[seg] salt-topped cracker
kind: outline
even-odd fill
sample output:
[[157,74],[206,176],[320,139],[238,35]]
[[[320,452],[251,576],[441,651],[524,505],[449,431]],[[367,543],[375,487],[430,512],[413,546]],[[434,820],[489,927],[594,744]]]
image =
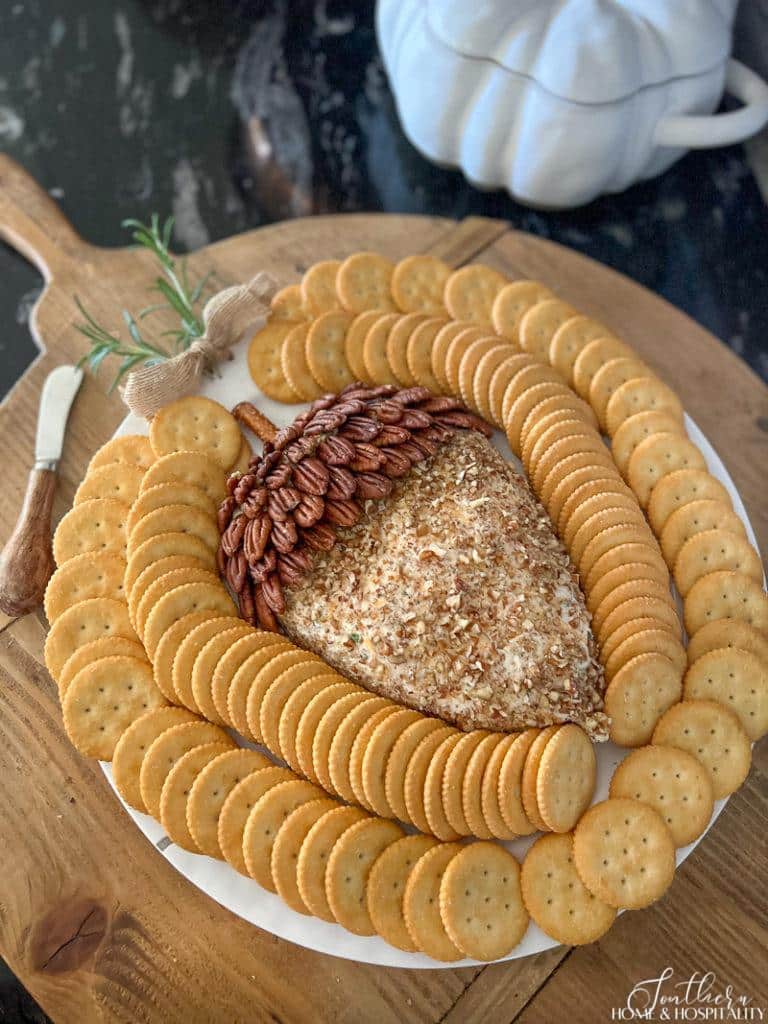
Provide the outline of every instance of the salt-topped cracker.
[[570,831],[575,825],[590,802],[594,792],[596,776],[596,757],[593,743],[581,728],[572,724],[566,724],[553,735],[542,752],[536,779],[536,806],[548,829],[562,833]]

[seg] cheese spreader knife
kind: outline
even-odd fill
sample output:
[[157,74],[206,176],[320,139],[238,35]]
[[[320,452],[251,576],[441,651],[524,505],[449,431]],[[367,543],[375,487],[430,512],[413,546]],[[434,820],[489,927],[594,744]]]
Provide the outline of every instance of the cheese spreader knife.
[[66,425],[71,406],[83,379],[83,371],[75,366],[66,365],[55,368],[48,376],[43,386],[39,407],[34,466],[31,471],[22,508],[14,530],[0,557],[0,610],[7,615],[16,617],[27,613],[41,605],[47,583],[54,569],[51,532],[51,513],[57,478],[56,473],[63,446]]

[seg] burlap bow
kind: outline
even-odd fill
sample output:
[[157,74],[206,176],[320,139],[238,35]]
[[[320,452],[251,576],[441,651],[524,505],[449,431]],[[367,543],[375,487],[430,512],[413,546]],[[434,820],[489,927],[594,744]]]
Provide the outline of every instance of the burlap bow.
[[229,357],[231,349],[245,331],[268,312],[270,301],[277,289],[277,284],[269,274],[260,271],[246,284],[229,287],[211,297],[203,310],[204,334],[193,342],[187,349],[169,360],[131,372],[121,390],[123,400],[133,414],[149,419],[163,406],[194,391],[204,370]]

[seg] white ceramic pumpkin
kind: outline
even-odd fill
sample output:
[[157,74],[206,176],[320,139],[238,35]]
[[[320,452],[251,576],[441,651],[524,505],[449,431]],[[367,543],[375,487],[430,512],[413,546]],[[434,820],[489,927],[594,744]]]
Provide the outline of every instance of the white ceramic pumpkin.
[[[768,85],[729,55],[732,23],[737,0],[378,0],[377,25],[380,46],[405,132],[413,144],[434,162],[461,167],[468,179],[481,187],[506,187],[513,196],[532,206],[577,207],[601,193],[621,191],[636,181],[658,175],[690,148],[730,144],[757,132],[768,120]],[[725,88],[745,104],[735,112],[713,115]]]

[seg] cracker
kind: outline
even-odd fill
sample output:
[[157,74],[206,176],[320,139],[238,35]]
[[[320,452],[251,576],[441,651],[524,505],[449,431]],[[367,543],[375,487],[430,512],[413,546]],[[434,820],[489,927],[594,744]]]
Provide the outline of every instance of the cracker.
[[138,548],[151,537],[170,532],[191,534],[200,538],[210,551],[215,553],[219,544],[219,535],[216,519],[198,508],[182,504],[175,504],[158,508],[146,515],[138,521],[129,536],[127,550],[129,561]]
[[210,723],[197,721],[176,724],[163,731],[151,744],[146,751],[141,763],[139,778],[141,797],[149,813],[159,819],[161,796],[163,785],[172,768],[186,752],[204,744],[215,743],[231,748],[235,745],[224,730]]
[[692,662],[684,677],[683,700],[712,700],[720,703],[736,714],[745,732],[751,741],[756,742],[768,731],[768,664],[753,653],[733,647],[727,647],[706,652]]
[[152,743],[171,726],[197,721],[190,711],[172,706],[165,706],[152,709],[139,716],[125,729],[114,748],[111,768],[113,782],[123,800],[130,806],[144,813],[148,810],[140,793],[139,778],[141,764],[146,753]]
[[150,666],[144,660],[122,655],[114,655],[92,662],[80,670],[70,683],[62,701],[63,721],[68,737],[81,754],[107,761],[111,760],[116,745],[121,735],[135,719],[147,711],[165,704],[165,699],[154,683]]
[[398,381],[390,366],[387,356],[387,347],[390,330],[399,322],[399,315],[393,313],[380,316],[370,328],[365,338],[363,346],[363,360],[366,369],[367,379],[371,380],[375,385],[392,384],[397,385]]
[[582,576],[590,580],[592,571],[602,556],[616,550],[620,545],[638,543],[647,545],[661,563],[661,556],[656,546],[655,540],[646,525],[638,523],[625,523],[606,527],[596,533],[586,546],[579,562],[579,571]]
[[442,722],[438,719],[421,716],[398,734],[384,766],[384,792],[386,805],[392,815],[402,821],[408,821],[409,817],[405,797],[405,782],[411,759],[424,738],[444,728]]
[[621,626],[628,622],[642,618],[651,618],[657,621],[660,626],[666,628],[674,635],[680,637],[681,625],[675,608],[670,598],[666,594],[660,597],[641,595],[629,598],[615,607],[605,618],[597,632],[598,645],[602,647],[610,636]]
[[462,953],[449,937],[440,912],[440,888],[446,870],[451,861],[464,848],[458,843],[440,843],[424,853],[412,869],[406,881],[402,909],[407,931],[417,949],[436,960],[444,962],[452,962],[462,958]]
[[673,576],[679,593],[685,597],[697,580],[711,572],[722,571],[736,571],[751,578],[761,585],[763,578],[763,568],[761,559],[755,549],[745,537],[724,529],[710,529],[697,534],[686,541],[674,562]]
[[650,410],[631,415],[623,421],[611,440],[611,450],[614,460],[622,475],[626,477],[627,468],[632,454],[639,443],[655,433],[677,433],[685,437],[684,427],[678,418],[666,412]]
[[646,562],[628,562],[617,566],[603,574],[586,597],[587,610],[593,615],[609,594],[629,581],[635,582],[645,580],[669,590],[669,575],[666,567]]
[[472,752],[460,784],[462,811],[471,835],[484,839],[490,839],[495,836],[486,821],[483,809],[483,781],[492,757],[500,743],[508,738],[499,733],[492,733],[485,736]]
[[261,703],[259,715],[259,730],[263,738],[264,745],[276,755],[287,761],[287,757],[280,744],[280,723],[282,711],[289,698],[301,684],[314,677],[325,676],[335,677],[328,672],[328,666],[321,660],[311,655],[303,660],[288,668],[277,676],[267,690]]
[[368,911],[375,931],[378,935],[397,948],[409,952],[418,951],[406,928],[403,910],[403,896],[408,877],[420,858],[438,842],[433,837],[421,835],[409,835],[397,840],[386,848],[375,861],[369,874],[366,889]]
[[106,636],[90,642],[74,651],[64,664],[58,680],[59,697],[62,698],[72,680],[82,668],[105,657],[117,655],[129,656],[149,663],[141,644],[136,641],[116,636]]
[[430,368],[434,377],[439,382],[439,389],[441,393],[449,393],[448,379],[445,375],[445,366],[448,349],[455,338],[465,330],[475,331],[477,339],[486,335],[485,329],[475,327],[465,322],[459,322],[451,320],[447,322],[443,320],[442,325],[438,330],[432,342],[430,358],[431,362]]
[[366,808],[383,817],[395,817],[394,810],[387,800],[385,783],[389,760],[395,745],[405,730],[422,719],[421,713],[408,709],[403,709],[385,719],[374,729],[364,751],[361,769],[362,793],[365,799]]
[[[379,698],[353,685],[339,682],[325,690],[323,697],[312,698],[312,708],[308,706],[299,723],[301,738],[297,730],[296,745],[297,759],[303,773],[309,778],[320,783],[327,792],[336,792],[330,773],[331,759],[331,748],[339,728],[348,715],[360,705],[372,701],[379,702],[368,712],[384,706],[384,698]],[[348,731],[349,747],[350,751],[354,736]],[[365,714],[361,713],[364,720]]]
[[311,373],[307,359],[306,350],[306,341],[312,321],[306,321],[295,325],[286,335],[281,346],[281,370],[287,382],[302,401],[311,401],[321,396],[323,391]]
[[768,665],[768,640],[756,629],[745,622],[734,618],[723,618],[709,622],[698,630],[688,640],[687,650],[688,662],[691,663],[709,651],[729,647],[733,647],[752,653]]
[[701,835],[709,822],[713,809],[712,785],[707,771],[693,755],[670,746],[650,745],[635,750],[619,763],[611,779],[609,792],[611,797],[633,799],[649,805],[659,814],[669,830],[676,847],[686,846]]
[[557,524],[567,503],[574,495],[579,488],[589,485],[594,492],[620,487],[621,483],[614,467],[603,464],[584,464],[584,459],[578,459],[578,464],[566,466],[558,481],[548,489],[548,499],[546,507],[553,524]]
[[758,630],[764,635],[768,634],[768,597],[760,584],[750,577],[738,572],[718,571],[702,577],[690,589],[684,600],[684,620],[686,631],[690,636],[709,622],[727,617],[744,621]]
[[488,401],[492,420],[498,427],[503,427],[503,404],[507,388],[516,374],[524,367],[535,365],[536,361],[533,357],[523,353],[516,353],[508,356],[496,369],[491,378],[488,391]]
[[505,276],[499,272],[481,264],[472,264],[455,271],[446,279],[443,295],[444,304],[453,319],[490,325],[492,321],[492,308],[497,295],[508,282]]
[[572,724],[566,724],[554,734],[543,750],[536,778],[536,802],[539,813],[550,831],[561,833],[570,832],[592,800],[596,779],[596,757],[593,743],[580,727]]
[[481,961],[497,960],[507,955],[522,939],[528,927],[529,917],[522,899],[519,864],[510,852],[497,844],[489,842],[478,842],[463,848],[446,866],[439,890],[440,914],[449,938],[465,955]]
[[[357,798],[351,779],[352,759],[355,746],[362,734],[360,745],[364,745],[373,729],[383,716],[397,710],[397,706],[385,698],[375,698],[351,709],[338,726],[327,753],[327,773],[331,783],[331,788],[345,800],[356,802]],[[324,753],[313,744],[313,767],[315,763],[315,753],[319,756]],[[361,751],[358,756],[361,762]]]
[[625,798],[612,798],[593,805],[583,816],[574,833],[573,855],[576,868],[585,886],[601,900],[616,908],[640,909],[658,900],[672,882],[675,868],[675,848],[670,832],[656,811],[645,803]]
[[585,316],[578,315],[571,317],[559,326],[551,340],[547,356],[549,363],[562,374],[569,384],[573,384],[573,372],[577,358],[590,342],[602,338],[613,337],[612,332],[603,324]]
[[617,389],[626,382],[641,377],[649,376],[651,372],[645,363],[633,356],[624,356],[612,359],[602,365],[593,376],[589,385],[588,399],[597,416],[602,428],[606,428],[606,413],[608,402]]
[[166,631],[180,618],[193,612],[210,610],[221,615],[232,616],[236,615],[236,609],[229,595],[223,586],[218,583],[197,582],[184,584],[175,588],[162,596],[154,606],[147,619],[144,630],[143,641],[149,657],[153,659],[158,644]]
[[640,563],[649,565],[662,578],[668,579],[668,571],[658,549],[645,541],[639,542],[622,543],[601,555],[594,564],[586,580],[582,579],[583,588],[588,596],[593,592],[599,582],[604,576],[615,568],[627,565]]
[[179,399],[165,406],[154,415],[150,423],[150,442],[157,457],[179,451],[200,451],[225,468],[231,465],[236,459],[240,449],[242,437],[238,423],[226,408],[216,401],[199,395]]
[[327,312],[317,318],[312,324],[306,338],[306,358],[312,375],[323,390],[336,393],[355,380],[345,355],[345,341],[346,333],[355,318],[350,314],[342,312]]
[[[349,782],[353,795],[352,799],[367,810],[371,810],[363,785],[363,765],[367,749],[377,728],[390,717],[399,716],[406,710],[391,704],[369,717],[362,726],[352,746],[348,766]],[[408,717],[407,725],[418,716],[418,712],[406,712]],[[383,769],[382,771],[382,787],[383,785]]]
[[[211,691],[211,698],[220,718],[229,723],[228,695],[237,671],[248,657],[255,652],[273,644],[282,643],[280,636],[270,632],[251,629],[245,636],[234,641],[222,655],[213,672],[210,685]],[[246,692],[242,703],[248,698]]]
[[134,641],[138,639],[129,619],[127,608],[124,602],[109,598],[98,597],[79,602],[61,614],[51,628],[45,641],[44,652],[45,664],[54,681],[58,681],[62,668],[69,657],[78,649],[94,640],[105,637],[122,637]]
[[80,601],[96,597],[105,597],[124,601],[125,595],[123,584],[126,563],[119,555],[108,551],[103,553],[87,552],[69,559],[55,571],[48,583],[44,597],[44,611],[49,623],[53,624],[59,616],[69,608]]
[[436,376],[439,381],[444,378],[447,383],[447,392],[459,398],[461,397],[459,375],[461,362],[468,349],[476,342],[480,340],[487,340],[488,334],[482,327],[470,326],[457,333],[445,350],[441,370]]
[[159,579],[168,573],[181,569],[198,569],[207,571],[214,576],[213,567],[202,560],[185,555],[170,555],[152,563],[144,569],[132,586],[128,598],[128,607],[132,623],[136,624],[138,607],[147,589]]
[[568,304],[559,299],[553,297],[541,301],[526,311],[518,325],[518,338],[521,349],[543,360],[547,361],[551,343],[558,329],[568,320],[574,316],[576,311]]
[[746,778],[751,764],[751,743],[735,713],[717,702],[708,700],[685,700],[670,708],[658,723],[653,734],[653,744],[676,747],[693,755],[709,773],[715,799],[721,799],[738,789]]
[[328,811],[312,825],[299,850],[296,869],[297,887],[302,900],[311,914],[325,921],[335,923],[336,919],[328,903],[325,885],[325,875],[329,858],[334,845],[347,829],[359,822],[367,819],[366,813],[355,807],[338,805],[333,809]]
[[281,320],[297,322],[305,319],[307,314],[304,309],[300,285],[292,284],[283,287],[275,293],[270,303],[270,320]]
[[446,282],[452,273],[452,269],[440,259],[426,254],[417,254],[405,258],[396,264],[390,282],[390,290],[396,304],[403,312],[409,313],[413,312],[431,316],[444,316],[446,311],[443,302],[443,295]]
[[468,766],[476,749],[489,734],[484,730],[479,729],[462,735],[459,740],[451,749],[442,774],[441,789],[443,811],[450,827],[459,835],[471,835],[471,828],[464,813],[463,802],[463,785]]
[[312,826],[328,812],[339,806],[331,798],[319,798],[300,805],[288,815],[280,826],[274,841],[270,862],[270,871],[276,890],[288,907],[299,913],[306,914],[310,912],[302,897],[298,886],[297,869],[299,852]]
[[539,810],[537,796],[537,781],[542,755],[546,746],[563,726],[558,724],[554,724],[538,731],[528,749],[522,771],[520,783],[520,794],[525,814],[535,828],[542,831],[547,831],[548,827]]
[[[297,736],[302,716],[308,705],[317,695],[325,692],[335,685],[346,686],[336,674],[328,673],[316,675],[305,680],[295,687],[280,711],[278,725],[278,742],[282,758],[294,770],[298,772],[302,771],[297,749]],[[312,781],[318,781],[309,773],[303,772]],[[308,757],[311,764],[311,744]]]
[[371,309],[394,310],[396,306],[391,294],[391,281],[393,276],[394,266],[392,262],[376,252],[358,252],[347,257],[341,264],[336,273],[335,284],[336,293],[344,309],[352,313],[358,313]]
[[[450,841],[459,838],[459,834],[448,821],[443,804],[443,781],[446,765],[451,753],[466,734],[451,731],[432,752],[424,780],[422,798],[425,818],[427,823],[427,831],[444,841]],[[410,812],[411,805],[408,799],[408,781],[406,777],[406,803]],[[410,816],[415,822],[415,816]]]
[[539,455],[536,462],[532,464],[532,470],[529,474],[535,493],[542,489],[544,481],[550,472],[566,459],[575,454],[587,452],[595,453],[602,460],[603,456],[609,453],[599,435],[585,424],[584,432],[580,434],[575,434],[553,441],[548,449]]
[[386,359],[390,369],[396,380],[403,387],[412,387],[416,382],[407,364],[407,349],[411,334],[426,318],[420,313],[410,313],[399,317],[397,322],[393,324],[388,334],[386,342]]
[[528,363],[519,362],[517,370],[511,378],[505,392],[502,404],[502,420],[506,421],[509,417],[511,409],[514,403],[525,391],[541,383],[563,383],[562,379],[557,372],[534,357],[530,357],[535,361]]
[[663,555],[668,565],[672,567],[685,542],[702,532],[715,529],[727,531],[740,537],[746,537],[746,531],[741,520],[728,503],[719,500],[703,499],[682,505],[669,515],[659,538]]
[[647,508],[652,490],[661,478],[678,470],[693,469],[706,470],[706,463],[699,449],[688,439],[676,433],[662,433],[653,435],[638,444],[631,457],[627,469],[627,479],[630,486],[637,496],[642,508]]
[[213,742],[195,747],[180,757],[171,770],[163,784],[160,801],[160,821],[168,837],[177,846],[194,853],[201,852],[187,825],[187,811],[189,795],[193,784],[204,768],[217,757],[230,749],[226,744]]
[[565,545],[569,550],[580,528],[597,513],[605,513],[611,510],[622,510],[628,514],[628,518],[633,521],[642,514],[632,493],[623,483],[615,479],[607,483],[603,481],[597,486],[585,489],[579,488],[582,492],[578,501],[567,500],[561,512],[557,525],[557,532],[562,538]]
[[[300,654],[293,645],[277,636],[276,643],[263,643],[242,662],[233,676],[226,697],[226,714],[222,716],[242,735],[259,743],[261,738],[259,733],[253,731],[253,727],[258,728],[261,699],[278,672],[301,660]],[[260,676],[261,671],[266,666],[270,666],[267,672]],[[250,722],[248,716],[249,704],[251,712]],[[286,655],[281,661],[276,659]],[[258,688],[254,689],[258,681]]]
[[[609,656],[602,650],[601,655],[606,680],[609,684],[622,667],[635,657],[642,654],[658,654],[667,657],[680,672],[684,671],[686,663],[686,652],[679,638],[673,635],[665,628],[660,628],[654,619],[627,622],[627,634],[613,647]],[[616,633],[610,638],[613,642]]]
[[484,764],[484,770],[479,781],[480,789],[479,797],[481,814],[484,825],[492,837],[510,840],[518,837],[507,825],[502,815],[499,799],[499,779],[502,766],[510,747],[520,735],[519,732],[501,736],[493,747],[487,760]]
[[594,429],[598,426],[595,414],[589,405],[568,389],[565,395],[559,393],[553,396],[542,398],[529,413],[524,421],[520,432],[521,444],[527,436],[535,423],[555,413],[562,417],[576,416],[582,419]]
[[646,511],[650,523],[656,535],[660,535],[673,512],[685,505],[702,500],[718,500],[730,507],[730,498],[726,489],[719,481],[706,471],[691,469],[676,471],[662,478],[654,488]]
[[144,490],[131,507],[126,524],[129,535],[139,520],[149,513],[163,507],[180,504],[197,508],[213,519],[217,513],[217,505],[207,493],[195,485],[179,481],[155,485]]
[[500,810],[503,820],[512,833],[517,836],[529,835],[536,829],[536,825],[530,820],[523,805],[522,792],[523,772],[531,746],[539,736],[542,730],[531,728],[519,734],[510,745],[500,767],[497,789],[497,796]]
[[414,329],[409,338],[406,350],[406,362],[411,375],[418,384],[432,391],[438,392],[442,390],[438,380],[432,370],[432,350],[436,337],[446,323],[441,317],[433,317],[421,323]]
[[117,462],[135,466],[145,470],[149,469],[155,460],[155,456],[148,438],[144,435],[123,435],[111,439],[96,452],[89,463],[87,472],[89,473],[102,466]]
[[683,408],[677,395],[659,379],[653,376],[634,378],[620,386],[612,395],[605,410],[605,422],[609,436],[613,437],[623,422],[630,417],[645,411],[654,411],[665,412],[682,423],[684,418]]
[[521,460],[529,477],[532,470],[554,442],[574,436],[583,437],[592,432],[584,420],[576,416],[563,416],[557,414],[546,417],[531,424],[525,437],[521,434]]
[[459,391],[464,404],[478,412],[474,397],[474,388],[478,366],[483,357],[491,353],[503,356],[510,347],[506,344],[501,344],[494,336],[483,339],[479,339],[468,347],[460,361],[458,375]]
[[261,768],[271,767],[268,759],[259,752],[243,748],[236,748],[222,752],[205,766],[196,777],[189,793],[186,810],[187,825],[194,841],[201,852],[209,856],[223,859],[223,854],[218,837],[218,826],[221,813],[228,796],[239,783]]
[[377,858],[393,843],[404,836],[402,829],[394,822],[374,818],[357,822],[344,831],[333,846],[328,861],[325,880],[326,894],[330,909],[338,923],[354,934],[369,935],[376,933],[367,906],[367,891],[368,877]]
[[61,566],[68,560],[85,553],[101,553],[110,552],[120,557],[125,557],[126,547],[125,525],[129,510],[125,503],[112,499],[104,498],[85,501],[70,509],[59,522],[53,537],[53,554],[57,566]]
[[589,400],[591,383],[595,375],[606,363],[617,358],[633,356],[632,350],[614,336],[604,336],[588,343],[579,354],[573,366],[573,386],[578,395],[585,400]]
[[514,453],[520,454],[520,441],[523,425],[527,416],[545,399],[554,398],[563,403],[563,409],[569,408],[570,394],[566,384],[553,381],[539,384],[529,388],[518,397],[511,405],[508,416],[504,418],[504,426],[507,438]]
[[[665,645],[659,648],[659,652],[667,655],[674,664],[684,671],[686,660],[680,657],[678,644],[681,638],[657,619],[650,617],[642,617],[628,620],[616,628],[614,632],[606,639],[600,651],[600,659],[605,665],[609,662],[617,650],[625,644],[627,640],[649,630],[654,632],[661,631],[667,634],[673,643]],[[642,647],[648,646],[637,640],[638,645]],[[674,654],[668,652],[668,646],[673,650]],[[632,645],[628,646],[633,649]]]
[[422,738],[408,760],[403,783],[403,797],[407,815],[402,819],[412,822],[421,832],[429,832],[430,828],[425,809],[425,786],[433,755],[448,737],[458,735],[454,728],[447,726],[443,726],[430,732]]
[[219,813],[217,829],[217,840],[224,859],[236,870],[244,875],[248,875],[243,850],[243,837],[247,821],[253,808],[260,799],[274,787],[283,783],[295,781],[295,777],[289,769],[271,766],[257,769],[244,776],[231,790],[226,797]]
[[505,285],[497,294],[494,300],[491,312],[491,318],[495,331],[519,346],[519,326],[526,313],[537,304],[554,297],[552,291],[540,282],[529,280],[516,280]]
[[147,472],[142,483],[142,493],[161,484],[174,484],[178,483],[189,484],[203,491],[217,504],[224,498],[227,492],[226,484],[227,478],[225,470],[214,460],[201,452],[181,451],[166,455],[156,461]]
[[172,681],[172,673],[173,663],[179,645],[188,632],[197,625],[210,619],[217,617],[217,613],[211,610],[205,610],[184,615],[171,625],[163,635],[152,658],[155,682],[167,698],[175,704],[177,700]]
[[[612,612],[626,601],[635,598],[655,598],[671,604],[672,599],[668,586],[649,579],[630,577],[610,591],[592,614],[592,628],[595,635],[599,637],[602,626],[606,619]],[[674,625],[679,633],[679,621]]]
[[356,316],[348,328],[344,340],[344,357],[350,369],[354,379],[366,383],[370,383],[363,358],[363,348],[366,335],[370,329],[383,314],[378,310],[370,310]]
[[680,700],[682,689],[681,672],[669,659],[660,654],[650,653],[637,655],[625,664],[612,679],[605,693],[604,708],[611,721],[609,732],[610,739],[619,746],[628,747],[642,746],[650,741],[659,720],[669,708]]
[[564,945],[581,945],[594,942],[608,931],[616,917],[616,909],[598,898],[585,887],[574,865],[572,834],[542,835],[527,851],[521,867],[521,890],[524,903],[533,921],[543,932]]
[[498,343],[482,355],[475,371],[472,386],[472,394],[474,405],[482,417],[488,421],[493,423],[493,415],[491,405],[491,383],[496,371],[509,357],[513,350],[511,345]]
[[279,783],[271,788],[255,802],[248,816],[243,834],[243,855],[247,872],[263,888],[276,893],[276,889],[271,872],[271,857],[276,837],[283,823],[294,810],[304,804],[322,797],[322,791],[312,784],[302,780],[294,780]]
[[145,471],[142,467],[120,462],[112,462],[89,471],[77,489],[73,499],[73,505],[78,505],[84,501],[103,498],[109,498],[120,501],[130,506],[137,497]]
[[562,502],[565,498],[554,500],[554,510],[550,507],[550,503],[564,480],[572,476],[577,469],[590,469],[592,479],[601,479],[606,476],[618,481],[618,474],[607,450],[603,451],[597,449],[592,451],[583,452],[576,452],[566,457],[558,464],[552,467],[543,479],[539,491],[540,500],[550,512],[550,517],[555,521],[562,507]]
[[266,396],[276,401],[288,404],[298,403],[301,399],[288,382],[282,369],[282,350],[286,338],[296,325],[291,321],[275,320],[266,324],[255,333],[250,342],[247,355],[248,367],[252,380]]
[[341,261],[333,259],[328,259],[314,264],[304,273],[300,286],[303,307],[309,317],[319,317],[327,312],[341,309],[336,287],[336,280]]
[[234,617],[213,617],[193,627],[180,642],[172,665],[172,685],[179,703],[198,713],[202,713],[202,709],[195,699],[192,686],[193,669],[200,654],[209,641],[221,634],[227,634],[230,628],[238,628],[238,619]]
[[166,572],[150,584],[142,594],[137,585],[131,594],[139,594],[140,598],[135,606],[134,625],[139,636],[143,639],[146,620],[157,602],[162,596],[179,586],[196,582],[207,582],[213,585],[218,584],[218,578],[217,574],[208,569],[201,569],[187,566]]

